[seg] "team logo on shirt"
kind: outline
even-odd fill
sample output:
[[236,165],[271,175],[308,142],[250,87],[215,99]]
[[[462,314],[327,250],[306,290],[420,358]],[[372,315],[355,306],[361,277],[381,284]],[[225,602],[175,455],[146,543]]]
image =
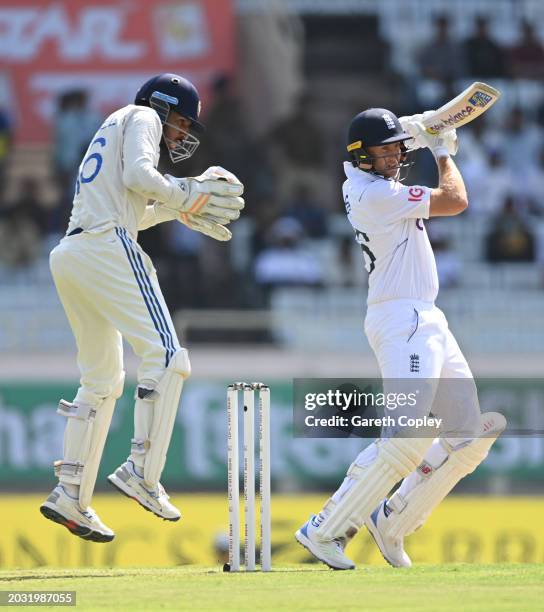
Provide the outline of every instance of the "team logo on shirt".
[[410,360],[409,371],[412,373],[419,373],[420,369],[420,359],[419,355],[414,353],[410,355]]
[[424,190],[422,188],[418,187],[409,187],[408,192],[409,196],[408,201],[413,202],[421,202],[424,194]]

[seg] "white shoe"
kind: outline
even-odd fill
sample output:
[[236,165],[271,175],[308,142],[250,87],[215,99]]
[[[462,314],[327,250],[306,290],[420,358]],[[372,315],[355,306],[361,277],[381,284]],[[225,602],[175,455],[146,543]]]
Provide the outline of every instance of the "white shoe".
[[316,530],[323,519],[320,515],[313,515],[295,534],[296,540],[316,558],[333,569],[340,570],[354,569],[355,565],[344,553],[344,545],[343,541],[338,539],[332,540],[322,540],[317,537]]
[[94,510],[89,507],[83,511],[79,505],[78,500],[68,495],[63,487],[60,483],[51,493],[47,499],[40,507],[40,511],[45,518],[64,526],[73,534],[85,540],[102,543],[112,541],[115,536],[114,532],[101,522]]
[[404,550],[402,538],[394,538],[387,535],[387,518],[385,514],[385,507],[387,500],[384,500],[371,515],[369,521],[365,524],[368,530],[378,547],[384,559],[393,567],[411,567],[412,563],[410,558]]
[[181,515],[180,511],[168,501],[169,497],[160,483],[153,489],[148,488],[144,483],[144,479],[135,472],[135,467],[133,462],[129,460],[123,464],[113,473],[108,476],[109,482],[125,495],[137,501],[145,509],[166,520],[172,521],[176,521],[180,519]]

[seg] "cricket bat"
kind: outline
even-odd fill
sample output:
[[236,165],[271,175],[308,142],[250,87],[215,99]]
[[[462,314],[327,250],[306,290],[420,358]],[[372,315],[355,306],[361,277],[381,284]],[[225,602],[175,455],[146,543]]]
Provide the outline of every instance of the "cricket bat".
[[480,82],[474,82],[456,97],[439,108],[423,118],[422,122],[424,126],[429,133],[434,135],[451,129],[460,127],[472,121],[488,110],[500,98],[501,94],[499,90],[487,84]]

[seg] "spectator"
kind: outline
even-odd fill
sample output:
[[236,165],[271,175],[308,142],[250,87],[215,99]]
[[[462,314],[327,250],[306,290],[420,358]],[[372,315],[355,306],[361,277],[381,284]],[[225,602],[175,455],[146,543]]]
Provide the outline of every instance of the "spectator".
[[346,236],[342,236],[337,242],[337,256],[333,264],[333,271],[330,277],[331,281],[336,285],[344,287],[360,287],[365,278],[366,272],[361,251],[357,247],[351,234]]
[[49,216],[46,205],[40,196],[40,182],[33,177],[28,176],[22,178],[17,190],[18,195],[17,199],[13,201],[9,207],[10,209],[17,210],[18,214],[34,221],[41,236],[45,236],[48,230],[49,224],[48,216]]
[[464,177],[464,169],[475,163],[479,165],[486,165],[487,160],[490,149],[494,148],[492,143],[489,142],[489,131],[486,119],[486,115],[482,115],[478,119],[463,127],[463,131],[460,134],[460,146],[455,158],[456,162],[462,170]]
[[451,81],[466,75],[464,50],[458,41],[450,39],[450,22],[448,16],[444,15],[435,18],[434,23],[435,33],[433,39],[422,47],[418,54],[418,61],[421,74],[424,78],[442,81]]
[[501,78],[505,76],[505,64],[504,57],[505,53],[502,47],[489,36],[488,29],[488,18],[479,15],[475,19],[475,33],[465,41],[464,45],[465,57],[467,61],[467,66],[468,74],[477,78],[485,78],[490,77]]
[[321,168],[324,163],[324,140],[321,127],[312,115],[314,110],[314,99],[308,94],[303,94],[299,99],[293,113],[287,118],[275,126],[270,136],[272,143],[278,147],[284,157],[299,168]]
[[528,226],[516,209],[516,201],[512,195],[508,195],[505,200],[502,211],[492,220],[491,230],[486,239],[486,258],[489,263],[508,262],[533,262],[535,258],[535,239]]
[[495,142],[489,137],[488,142],[493,146],[499,148],[503,154],[506,165],[510,168],[520,182],[533,170],[537,163],[538,157],[542,142],[542,138],[538,128],[534,123],[528,124],[523,111],[520,107],[515,107],[508,113],[504,129],[496,133]]
[[527,199],[529,213],[541,216],[544,214],[544,143],[543,141],[538,157],[538,164],[531,167],[531,171],[527,175],[525,179],[519,186],[519,190]]
[[294,219],[283,217],[275,222],[270,229],[269,238],[270,246],[262,251],[256,258],[255,267],[255,277],[257,284],[263,288],[267,297],[272,289],[280,287],[320,287],[323,282],[323,272],[320,264],[311,253],[306,250],[302,244],[303,229],[300,223]]
[[203,306],[203,276],[200,261],[201,250],[206,247],[206,239],[202,234],[192,231],[180,223],[168,223],[163,225],[163,241],[165,249],[165,257],[160,259],[161,265],[161,280],[164,279],[165,293],[165,298],[170,309],[174,311],[180,308],[197,308]]
[[427,227],[431,244],[434,252],[439,282],[441,288],[450,288],[458,285],[461,277],[462,267],[458,252],[453,249],[450,237],[446,228],[440,225],[436,221],[428,224]]
[[301,225],[306,235],[310,238],[324,238],[327,234],[327,227],[326,216],[323,211],[316,202],[311,190],[307,184],[300,183],[296,185],[291,201],[283,212],[283,216],[292,218],[298,221]]
[[466,185],[470,203],[468,213],[471,214],[480,211],[479,200],[486,196],[486,190],[484,185],[487,181],[486,173],[489,169],[489,152],[491,148],[486,144],[487,136],[487,129],[484,115],[464,128],[461,137],[460,147],[455,159],[463,177]]
[[260,198],[256,203],[252,220],[254,224],[252,230],[252,234],[250,243],[251,252],[254,257],[268,246],[270,229],[273,224],[281,215],[281,208],[275,198],[269,196]]
[[300,97],[292,114],[274,127],[267,140],[271,149],[272,162],[277,184],[279,191],[278,196],[281,201],[285,201],[294,191],[294,185],[303,181],[307,183],[322,184],[324,180],[325,154],[326,149],[323,131],[319,123],[313,116],[313,100],[310,95],[305,94]]
[[544,77],[544,49],[541,42],[537,37],[533,25],[528,21],[525,20],[521,22],[520,40],[508,50],[508,63],[510,75],[515,78],[539,79]]
[[204,158],[205,166],[209,165],[209,160],[213,160],[214,165],[229,167],[235,175],[243,175],[247,170],[247,165],[251,158],[251,145],[246,122],[243,116],[240,101],[234,91],[232,82],[229,77],[223,75],[216,78],[213,84],[213,102],[210,108],[205,112],[206,138],[202,139],[198,152],[200,158]]
[[510,167],[505,164],[502,152],[498,150],[492,150],[487,153],[487,157],[472,164],[463,166],[462,170],[466,185],[469,199],[469,206],[468,211],[471,215],[475,214],[488,216],[493,215],[501,208],[506,197],[510,192],[514,183],[514,175]]
[[0,196],[4,195],[6,188],[6,172],[9,160],[12,144],[12,126],[8,115],[4,109],[0,108]]
[[[365,15],[355,19],[351,16],[349,19],[360,32],[366,32],[360,38],[359,42],[361,55],[371,57],[371,61],[365,63],[363,70],[363,74],[373,74],[385,76],[394,76],[391,67],[391,45],[380,33],[380,18],[376,15]],[[351,59],[360,72],[361,65],[357,56]],[[342,33],[339,40],[342,40]],[[354,38],[353,34],[349,37]]]
[[539,132],[542,141],[544,141],[544,96],[542,96],[536,108],[536,118],[537,128]]
[[90,140],[100,125],[101,119],[89,109],[87,93],[83,90],[72,90],[59,95],[57,113],[54,119],[54,149],[53,153],[55,176],[60,196],[59,206],[53,218],[54,230],[63,232],[67,224],[73,198],[76,177],[79,166]]
[[12,269],[20,269],[28,267],[37,260],[42,250],[42,244],[40,228],[38,223],[34,217],[33,208],[27,205],[21,206],[12,204],[2,210],[0,221],[0,263]]

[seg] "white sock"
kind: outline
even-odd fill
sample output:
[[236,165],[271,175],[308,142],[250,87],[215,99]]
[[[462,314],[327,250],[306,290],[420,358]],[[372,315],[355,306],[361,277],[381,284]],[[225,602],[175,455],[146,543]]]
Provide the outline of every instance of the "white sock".
[[142,478],[144,477],[144,473],[143,466],[141,467],[134,464],[134,471],[136,474],[138,476]]
[[76,500],[79,499],[79,485],[77,485],[60,481],[60,483],[64,489],[68,496]]

